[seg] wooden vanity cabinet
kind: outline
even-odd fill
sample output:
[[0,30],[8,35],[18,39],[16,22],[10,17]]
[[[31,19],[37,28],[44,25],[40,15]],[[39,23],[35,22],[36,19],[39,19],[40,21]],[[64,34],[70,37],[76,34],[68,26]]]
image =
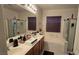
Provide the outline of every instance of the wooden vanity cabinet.
[[40,41],[40,54],[41,54],[44,48],[44,36]]
[[33,47],[33,51],[34,55],[39,55],[40,53],[40,42],[39,42]]
[[25,55],[33,55],[34,53],[33,52],[33,48],[29,50]]
[[32,49],[27,52],[26,55],[40,55],[42,52],[44,48],[44,37],[36,44],[35,45]]

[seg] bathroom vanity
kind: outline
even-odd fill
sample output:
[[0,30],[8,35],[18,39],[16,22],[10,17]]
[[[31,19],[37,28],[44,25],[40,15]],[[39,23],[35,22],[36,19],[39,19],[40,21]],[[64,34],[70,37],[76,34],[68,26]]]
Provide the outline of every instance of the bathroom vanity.
[[42,53],[44,46],[44,37],[42,37],[30,50],[25,54],[28,55],[40,55]]
[[43,52],[44,46],[44,35],[35,35],[37,36],[30,39],[25,41],[26,42],[22,44],[18,43],[20,44],[16,47],[11,47],[13,46],[9,47],[8,54],[9,55],[39,55]]

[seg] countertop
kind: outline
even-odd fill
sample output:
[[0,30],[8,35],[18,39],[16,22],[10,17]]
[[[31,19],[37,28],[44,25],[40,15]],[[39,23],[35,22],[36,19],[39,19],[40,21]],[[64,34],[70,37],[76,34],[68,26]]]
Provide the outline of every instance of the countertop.
[[[44,35],[35,35],[37,36],[33,38],[34,40],[34,38],[38,40],[32,44],[28,44],[27,41],[31,40],[30,39],[28,40],[23,44],[21,44],[17,47],[10,47],[10,50],[8,50],[8,55],[24,55],[37,43],[41,40],[42,37],[43,39]],[[31,39],[32,39],[32,38],[31,37]]]

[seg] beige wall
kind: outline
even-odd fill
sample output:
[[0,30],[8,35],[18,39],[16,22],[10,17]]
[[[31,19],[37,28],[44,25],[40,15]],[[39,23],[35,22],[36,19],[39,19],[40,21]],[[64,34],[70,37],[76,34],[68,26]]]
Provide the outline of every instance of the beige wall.
[[7,54],[7,50],[6,41],[6,31],[5,24],[5,20],[3,16],[3,5],[0,5],[0,55],[6,55]]
[[[64,19],[68,19],[66,18],[71,17],[72,13],[73,13],[76,18],[77,16],[77,7],[76,9],[74,8],[70,9],[63,9],[51,10],[47,10],[45,11],[44,9],[43,14],[43,28],[44,32],[48,33],[48,35],[51,34],[53,34],[53,36],[57,35],[55,36],[61,36],[59,35],[63,36],[64,26]],[[59,33],[53,33],[55,32],[51,33],[46,32],[46,25],[45,27],[46,23],[46,16],[61,16],[62,17],[61,20],[61,32]]]
[[4,13],[5,19],[9,19],[10,20],[14,18],[14,17],[18,18],[18,13],[20,12],[17,12],[17,11],[10,8],[4,7]]
[[38,9],[36,16],[37,15],[38,22],[37,20],[38,25],[36,26],[38,26],[37,30],[42,29],[42,19],[43,13],[41,12],[43,12],[38,6],[37,10]]
[[[64,46],[61,48],[59,47],[57,51],[57,47],[56,49],[53,50],[53,48],[55,48],[56,44],[59,44],[57,46],[63,44],[64,43],[65,45],[65,40],[64,42],[65,39],[63,37],[64,33],[63,35],[64,29],[64,19],[68,19],[66,18],[71,17],[72,13],[73,13],[76,18],[77,16],[77,8],[67,8],[69,9],[65,8],[67,9],[58,9],[54,10],[56,9],[52,10],[44,10],[43,13],[43,18],[42,23],[43,29],[45,36],[45,41],[47,42],[46,47],[47,45],[49,49],[45,48],[48,50],[57,52],[59,50],[61,50],[61,51],[57,53],[61,53],[63,50],[60,49],[65,49],[64,48]],[[62,16],[61,21],[61,32],[60,33],[50,32],[46,32],[46,16]],[[55,46],[52,46],[53,45],[52,43],[50,47],[50,43],[48,42],[51,42],[55,44]],[[52,50],[51,47],[53,47]],[[56,42],[57,42],[58,43],[56,43]],[[61,43],[62,44],[60,44],[60,43]]]

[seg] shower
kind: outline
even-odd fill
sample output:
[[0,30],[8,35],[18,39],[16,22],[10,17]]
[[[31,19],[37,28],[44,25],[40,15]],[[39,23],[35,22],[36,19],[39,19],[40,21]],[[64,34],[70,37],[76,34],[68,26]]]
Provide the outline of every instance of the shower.
[[64,20],[64,37],[68,43],[67,44],[67,52],[69,53],[73,53],[74,44],[75,36],[76,27],[76,23],[77,19],[75,18],[68,18]]

